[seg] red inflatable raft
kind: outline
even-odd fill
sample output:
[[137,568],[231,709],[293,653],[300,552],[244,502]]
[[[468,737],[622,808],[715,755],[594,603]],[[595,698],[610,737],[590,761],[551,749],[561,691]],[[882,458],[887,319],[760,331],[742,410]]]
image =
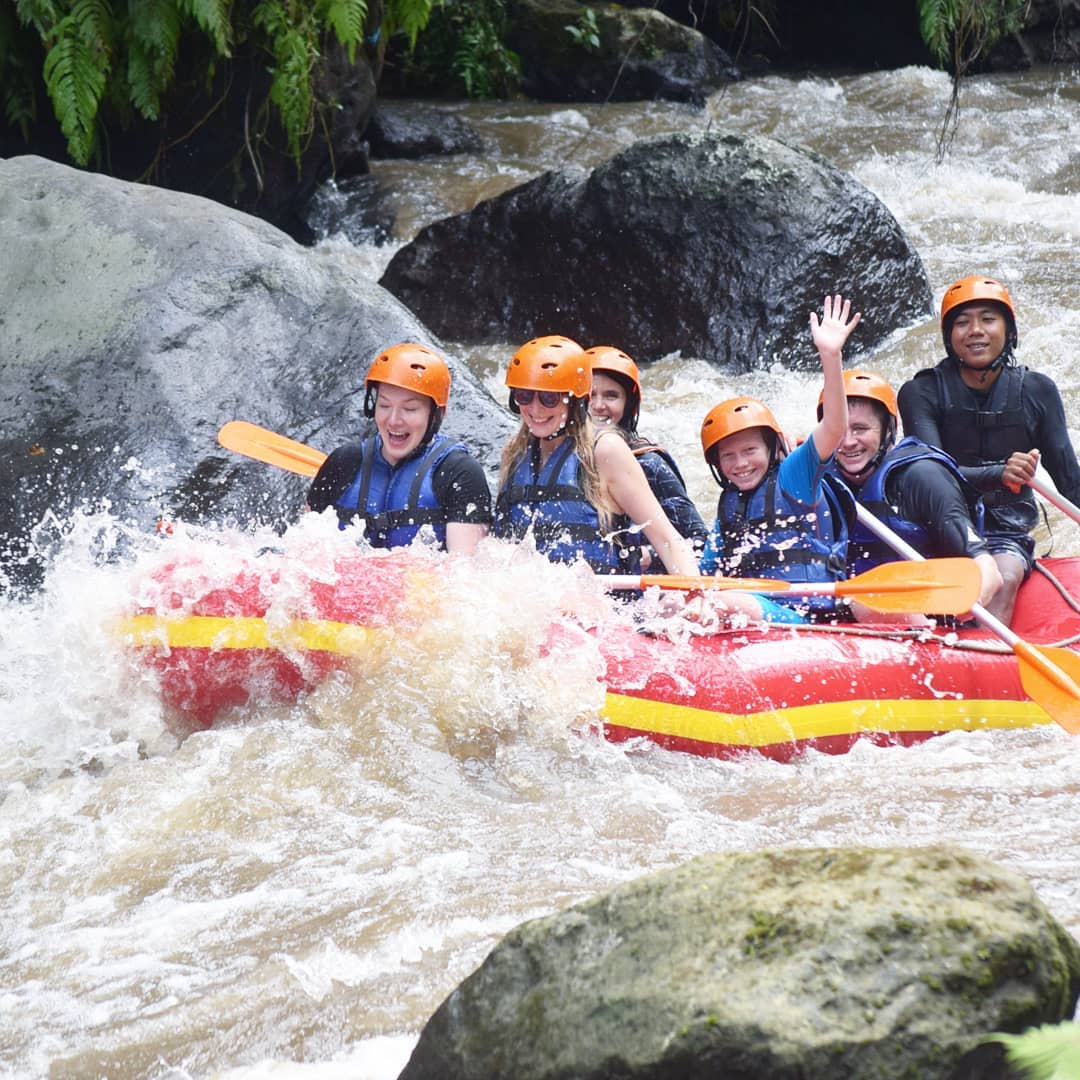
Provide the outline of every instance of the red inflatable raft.
[[[809,746],[828,753],[843,753],[862,737],[884,744],[911,744],[948,731],[1027,727],[1052,722],[1022,688],[1016,657],[991,634],[974,629],[955,632],[879,626],[753,628],[675,641],[639,633],[627,621],[613,620],[594,631],[603,660],[606,697],[602,720],[607,737],[615,742],[644,737],[667,748],[705,756],[730,757],[753,751],[784,761]],[[318,577],[274,556],[249,560],[227,585],[203,588],[197,566],[178,561],[157,572],[145,604],[114,628],[140,665],[156,671],[164,700],[193,726],[208,726],[229,707],[290,702],[384,638],[421,618],[432,579],[412,561],[386,553],[336,557],[331,572]],[[1029,643],[1067,645],[1080,630],[1080,616],[1070,596],[1080,596],[1080,558],[1047,559],[1022,588],[1012,629]]]

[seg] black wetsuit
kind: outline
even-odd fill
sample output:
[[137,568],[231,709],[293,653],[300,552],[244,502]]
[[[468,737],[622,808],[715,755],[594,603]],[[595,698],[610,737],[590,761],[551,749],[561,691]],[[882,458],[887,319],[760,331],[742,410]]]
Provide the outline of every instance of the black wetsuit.
[[[916,436],[954,456],[966,480],[983,495],[986,513],[984,535],[988,538],[999,535],[1024,541],[1027,550],[1034,550],[1029,534],[1038,521],[1038,512],[1033,493],[1027,485],[1016,495],[1000,482],[1010,453],[1040,450],[1040,460],[1062,495],[1074,502],[1080,500],[1080,464],[1070,441],[1062,400],[1054,381],[1044,374],[1011,365],[1004,368],[987,391],[974,390],[962,382],[955,360],[945,359],[934,368],[921,371],[899,389],[898,401],[905,434]],[[945,385],[947,401],[942,398],[941,385]]]

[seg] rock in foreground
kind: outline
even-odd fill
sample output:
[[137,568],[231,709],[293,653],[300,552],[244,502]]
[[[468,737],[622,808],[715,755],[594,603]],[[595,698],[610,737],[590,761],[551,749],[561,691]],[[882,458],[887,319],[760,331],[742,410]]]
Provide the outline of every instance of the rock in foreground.
[[400,1080],[552,1080],[556,1078],[642,1080],[842,1078],[949,1078],[964,1055],[992,1030],[1013,1031],[1071,1016],[1080,990],[1080,947],[1049,914],[1024,878],[964,849],[938,847],[921,849],[785,850],[708,856],[639,880],[551,917],[529,922],[510,933],[439,1008],[423,1031]]

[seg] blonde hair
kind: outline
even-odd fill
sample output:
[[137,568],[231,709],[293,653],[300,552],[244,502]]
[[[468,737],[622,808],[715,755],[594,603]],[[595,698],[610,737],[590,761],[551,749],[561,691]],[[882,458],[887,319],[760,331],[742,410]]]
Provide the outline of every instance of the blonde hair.
[[[608,429],[598,430],[586,414],[584,419],[573,423],[568,429],[567,436],[572,442],[573,452],[580,462],[580,478],[585,498],[597,511],[602,532],[607,533],[614,529],[615,519],[619,512],[600,475],[596,464],[595,443]],[[516,467],[529,452],[532,444],[538,442],[529,433],[527,425],[523,419],[519,428],[506,444],[501,457],[499,477],[499,491],[505,489]]]

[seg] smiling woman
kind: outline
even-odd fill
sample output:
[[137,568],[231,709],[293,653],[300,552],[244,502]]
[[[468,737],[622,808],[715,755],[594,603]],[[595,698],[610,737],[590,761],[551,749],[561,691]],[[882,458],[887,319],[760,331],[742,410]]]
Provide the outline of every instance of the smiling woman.
[[320,512],[334,506],[342,529],[356,521],[364,524],[366,537],[372,546],[390,548],[409,545],[427,528],[440,546],[451,552],[472,553],[490,526],[490,492],[482,468],[462,443],[453,443],[438,432],[449,400],[451,376],[444,358],[424,345],[402,343],[386,350],[374,359],[365,379],[364,414],[375,421],[377,436],[342,447],[330,454],[314,479],[308,495],[308,508]]
[[504,448],[495,518],[495,535],[516,540],[531,534],[538,549],[554,562],[568,562],[581,558],[598,574],[637,574],[641,566],[640,531],[677,573],[697,574],[697,563],[689,544],[680,536],[662,509],[624,438],[611,428],[597,430],[588,415],[593,376],[591,358],[579,344],[566,337],[554,335],[530,340],[517,351],[509,363],[505,381],[510,390],[510,409],[522,417],[521,427]]

